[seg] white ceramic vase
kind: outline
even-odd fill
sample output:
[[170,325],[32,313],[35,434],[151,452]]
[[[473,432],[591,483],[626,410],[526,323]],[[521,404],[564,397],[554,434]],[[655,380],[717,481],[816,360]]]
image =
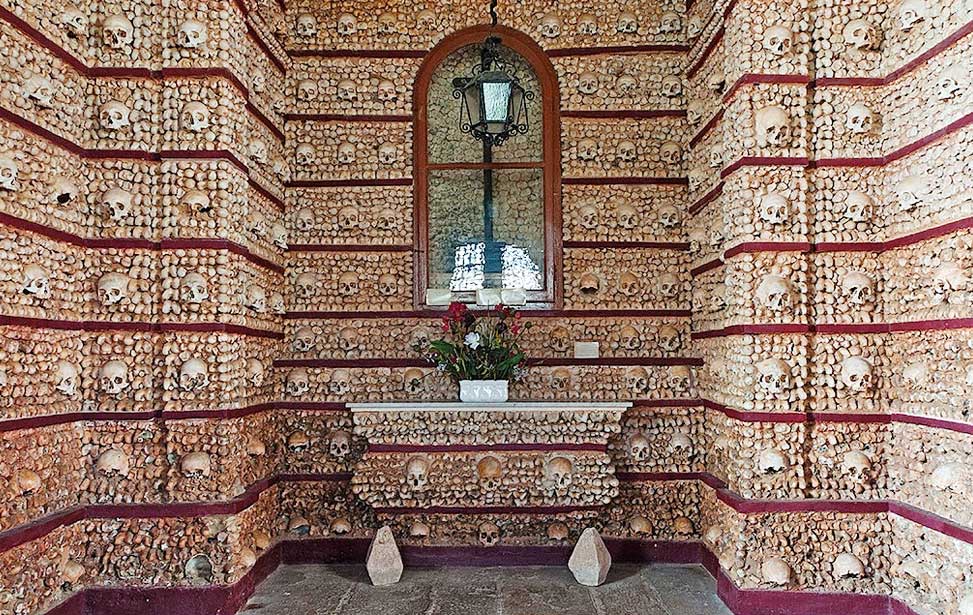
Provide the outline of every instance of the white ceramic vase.
[[460,401],[467,403],[502,403],[507,401],[508,397],[508,381],[504,380],[460,380]]

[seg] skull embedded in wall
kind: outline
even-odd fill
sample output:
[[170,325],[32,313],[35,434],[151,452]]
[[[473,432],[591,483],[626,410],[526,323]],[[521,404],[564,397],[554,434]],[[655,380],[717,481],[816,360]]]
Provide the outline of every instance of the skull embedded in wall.
[[102,392],[108,395],[118,396],[128,388],[130,384],[127,365],[123,361],[117,360],[111,360],[102,365],[99,371],[99,382]]
[[338,396],[343,396],[349,394],[352,389],[352,377],[349,371],[345,369],[336,369],[331,374],[329,379],[328,388],[331,394]]
[[596,141],[590,138],[586,138],[579,141],[576,147],[577,155],[578,160],[586,162],[594,161],[598,156],[598,145]]
[[340,164],[347,165],[353,164],[356,159],[356,149],[354,145],[348,142],[342,142],[339,146],[337,152],[337,160]]
[[130,111],[128,107],[115,99],[102,105],[99,111],[99,120],[102,127],[107,130],[119,130],[130,126]]
[[212,202],[208,194],[197,190],[190,190],[185,193],[182,199],[182,204],[186,211],[191,214],[198,214],[205,215],[210,213],[213,209]]
[[863,358],[859,356],[852,356],[844,359],[841,364],[840,379],[847,389],[853,392],[865,392],[871,390],[873,377],[871,364]]
[[281,250],[288,250],[287,233],[287,229],[282,223],[274,223],[271,228],[271,240],[274,245]]
[[318,95],[318,86],[315,81],[308,79],[303,79],[298,82],[297,87],[297,99],[299,100],[308,102],[316,99]]
[[393,102],[398,99],[398,95],[395,84],[390,80],[384,79],[379,82],[377,89],[377,97],[379,101],[386,102]]
[[19,168],[16,162],[12,156],[4,154],[0,154],[0,189],[11,191],[19,190],[20,186],[18,180]]
[[261,387],[264,381],[265,369],[263,363],[258,359],[252,358],[247,361],[246,372],[246,379],[253,387]]
[[617,159],[623,163],[630,163],[636,161],[637,157],[637,147],[635,143],[629,140],[622,140],[617,147]]
[[198,358],[191,358],[183,363],[180,368],[178,383],[180,389],[185,392],[194,392],[206,388],[209,383],[208,367],[206,363]]
[[95,464],[95,468],[98,473],[109,478],[120,477],[124,477],[128,475],[130,468],[130,464],[128,456],[121,450],[114,448],[110,448],[98,456]]
[[405,468],[405,482],[408,488],[415,491],[419,491],[423,490],[427,487],[428,483],[430,468],[430,464],[427,458],[422,455],[418,455],[409,459]]
[[755,127],[758,146],[762,148],[771,147],[789,147],[791,138],[790,121],[787,113],[781,106],[768,106],[755,111]]
[[856,103],[850,106],[846,114],[846,119],[845,126],[852,134],[866,134],[871,133],[876,123],[874,113],[865,105]]
[[616,206],[616,217],[620,228],[631,230],[639,226],[639,214],[635,207],[626,203],[618,203]]
[[545,466],[545,477],[554,489],[560,491],[569,489],[573,482],[573,463],[568,458],[561,456],[557,456],[548,460]]
[[673,141],[664,141],[660,147],[660,156],[663,162],[672,165],[678,165],[682,163],[683,159],[683,154],[681,146],[677,143]]
[[618,277],[617,288],[622,294],[628,297],[634,297],[641,292],[639,278],[630,272],[626,271],[622,271]]
[[312,231],[315,225],[313,209],[304,207],[295,212],[294,223],[298,231],[306,233]]
[[843,214],[845,219],[854,222],[863,222],[870,221],[874,207],[874,201],[870,196],[863,192],[853,190],[848,193],[844,205],[845,205]]
[[562,23],[559,16],[553,13],[548,13],[543,15],[538,25],[538,29],[542,36],[549,38],[556,38],[561,34]]
[[388,35],[397,33],[397,29],[398,15],[393,12],[382,12],[378,18],[378,26],[377,30],[379,34]]
[[302,143],[297,146],[295,153],[295,160],[298,165],[304,167],[313,165],[316,159],[316,151],[313,145],[306,143]]
[[756,297],[759,305],[772,312],[783,312],[791,310],[793,303],[793,292],[790,281],[777,274],[766,274],[761,280],[756,291]]
[[582,94],[591,95],[597,92],[599,88],[599,79],[596,73],[590,71],[586,71],[581,73],[578,80],[578,89]]
[[287,438],[286,445],[289,450],[293,452],[299,453],[307,451],[310,447],[311,443],[310,439],[304,431],[297,430],[289,434]]
[[272,312],[277,315],[282,315],[286,313],[286,309],[284,299],[282,294],[278,292],[273,292],[270,296],[268,303]]
[[622,74],[616,79],[615,88],[620,95],[625,96],[631,96],[635,94],[638,86],[638,81],[634,76],[627,74]]
[[246,289],[243,298],[243,306],[258,314],[263,314],[266,310],[267,303],[265,290],[260,286],[256,284],[251,284]]
[[266,78],[262,72],[257,71],[252,74],[251,85],[252,90],[257,93],[262,93],[266,91]]
[[678,277],[670,273],[660,275],[657,281],[657,287],[659,294],[662,298],[670,299],[675,298],[679,295],[682,290],[682,284],[678,278]]
[[359,292],[360,288],[360,283],[358,275],[354,272],[345,272],[338,277],[337,289],[340,295],[347,297],[353,296]]
[[760,472],[765,475],[778,474],[785,471],[789,465],[787,459],[781,452],[774,448],[765,448],[759,454],[757,460],[757,467]]
[[246,226],[250,233],[257,239],[262,239],[265,237],[267,230],[267,222],[266,218],[260,210],[252,210],[247,215]]
[[693,443],[691,437],[686,433],[682,431],[678,431],[672,435],[669,442],[670,451],[675,454],[685,455],[687,454],[691,457],[693,453]]
[[268,149],[266,143],[260,139],[253,139],[249,144],[248,151],[252,160],[256,163],[262,165],[267,163],[269,159],[268,156]]
[[849,22],[843,29],[843,37],[846,43],[851,47],[859,51],[866,51],[877,50],[881,44],[881,33],[877,28],[864,19],[856,19]]
[[560,542],[567,540],[569,536],[569,528],[564,523],[556,522],[550,524],[547,529],[547,538],[550,540]]
[[184,476],[191,479],[196,478],[207,478],[211,475],[212,469],[211,459],[209,454],[201,451],[195,451],[185,454],[181,459],[180,464],[180,468]]
[[128,298],[128,290],[132,280],[126,275],[115,272],[111,272],[101,276],[97,283],[97,293],[99,300],[103,306],[111,306],[117,304]]
[[396,146],[390,143],[382,143],[378,149],[378,159],[381,164],[388,165],[393,165],[397,162],[398,154]]
[[87,31],[89,23],[87,18],[83,12],[73,5],[67,5],[64,9],[61,15],[61,24],[65,27],[68,38],[75,39],[85,39],[87,35]]
[[207,25],[194,19],[185,20],[179,27],[177,35],[177,42],[179,46],[189,49],[196,49],[202,47],[207,42],[208,38]]
[[847,452],[842,456],[841,467],[842,473],[858,483],[870,482],[871,477],[871,460],[862,450],[852,450]]
[[379,276],[378,283],[378,289],[380,294],[391,297],[398,294],[398,283],[397,279],[394,275],[386,273]]
[[566,352],[571,348],[572,342],[570,333],[565,327],[557,326],[551,330],[547,344],[550,349],[556,353],[562,353]]
[[874,285],[872,279],[860,271],[850,271],[844,277],[841,284],[842,290],[849,303],[858,306],[870,304],[874,299]]
[[21,287],[22,294],[38,299],[43,300],[50,298],[51,294],[51,286],[50,277],[47,271],[38,265],[32,264],[26,266],[23,271],[23,279]]
[[679,34],[682,30],[682,21],[680,15],[675,12],[670,11],[662,14],[660,19],[659,32],[661,34]]
[[709,153],[709,167],[716,169],[722,169],[724,162],[723,154],[721,146],[715,146]]
[[340,461],[345,459],[351,450],[351,436],[348,431],[341,430],[331,433],[329,440],[329,454],[334,458]]
[[120,50],[132,44],[134,39],[134,27],[132,23],[125,15],[119,14],[114,14],[105,19],[102,27],[103,43],[113,49]]
[[336,93],[339,100],[349,102],[356,100],[357,96],[357,84],[353,81],[349,79],[343,79],[337,84]]
[[497,545],[500,541],[500,529],[494,522],[483,522],[478,527],[477,534],[479,542],[484,546],[491,547]]
[[663,205],[658,212],[658,220],[664,230],[671,230],[679,228],[681,225],[681,217],[678,209],[670,205]]
[[246,454],[252,457],[263,457],[266,453],[266,446],[263,441],[256,437],[252,437],[248,439],[246,446]]
[[552,390],[556,392],[563,392],[567,391],[571,388],[572,374],[570,369],[564,367],[554,368],[549,377]]
[[786,197],[780,193],[772,192],[760,197],[758,208],[760,219],[768,224],[773,225],[783,224],[788,221],[789,215],[789,203]]
[[778,557],[773,557],[764,561],[761,566],[761,574],[764,584],[772,586],[787,586],[790,582],[792,572],[790,566],[782,559]]
[[288,532],[301,536],[308,535],[310,532],[310,523],[303,516],[297,515],[298,516],[291,517],[288,522]]
[[686,106],[687,121],[689,125],[694,127],[699,125],[702,121],[704,110],[703,104],[697,100],[693,100]]
[[714,285],[710,293],[710,308],[712,312],[722,312],[727,306],[727,288],[725,284],[720,283],[715,285]]
[[793,45],[793,32],[788,28],[781,25],[773,25],[765,30],[763,36],[763,48],[773,55],[780,57],[787,55],[790,51]]
[[598,229],[599,224],[599,214],[597,209],[592,206],[583,206],[578,212],[580,224],[583,228],[590,230]]
[[916,175],[911,175],[905,177],[896,184],[893,190],[899,203],[899,210],[903,212],[907,212],[912,210],[923,203],[925,199],[929,196],[928,184],[922,176]]
[[501,463],[496,457],[488,455],[479,460],[476,466],[477,481],[482,494],[492,494],[501,484],[503,471]]
[[416,395],[422,392],[424,388],[425,373],[420,368],[410,368],[403,371],[402,382],[403,390],[411,395]]
[[396,211],[390,208],[384,208],[378,212],[375,218],[375,227],[380,230],[385,231],[390,231],[396,228],[396,225],[398,218]]
[[184,130],[196,133],[206,130],[210,127],[210,112],[208,107],[204,104],[198,101],[191,101],[184,106],[181,115],[181,123]]
[[337,32],[342,36],[353,36],[357,31],[357,20],[355,16],[349,13],[343,13],[338,17],[337,24]]
[[352,206],[347,206],[342,208],[338,211],[337,218],[338,226],[343,230],[351,230],[358,227],[360,215],[358,209]]
[[628,11],[623,11],[618,17],[616,21],[616,32],[623,34],[635,34],[638,30],[638,20],[636,15],[632,12]]
[[900,30],[907,32],[911,31],[917,24],[923,21],[927,18],[928,10],[923,0],[903,0],[899,6],[898,13],[898,20]]
[[49,108],[53,105],[54,89],[53,84],[47,79],[38,75],[34,75],[27,80],[24,86],[23,93],[24,97],[35,105],[41,108]]
[[630,457],[636,462],[643,462],[648,460],[651,450],[651,445],[649,440],[642,433],[636,433],[628,440],[628,449]]
[[32,470],[28,469],[20,469],[14,475],[10,483],[16,486],[17,491],[21,496],[28,497],[40,491],[43,486],[42,480],[38,474]]
[[76,365],[68,361],[62,360],[57,362],[55,369],[55,390],[69,397],[74,397],[78,389],[79,379],[79,371]]
[[678,330],[670,325],[664,325],[659,329],[658,336],[658,341],[660,348],[667,352],[675,352],[681,347],[681,337]]
[[938,466],[933,471],[930,477],[930,484],[935,488],[946,493],[962,494],[969,488],[971,476],[963,464],[959,462],[950,462]]
[[865,567],[861,560],[856,556],[850,553],[845,552],[837,555],[833,563],[833,572],[835,577],[839,579],[855,579],[865,577]]
[[790,366],[783,360],[776,358],[769,358],[757,363],[756,367],[758,374],[758,384],[761,390],[773,396],[777,396],[787,393],[791,386],[791,373]]
[[681,79],[679,77],[672,75],[668,75],[661,81],[661,92],[665,97],[674,98],[678,97],[682,94],[683,88]]
[[934,304],[939,305],[946,303],[960,303],[962,299],[962,293],[968,289],[971,280],[960,267],[954,263],[948,262],[939,266],[933,275],[932,298]]
[[314,295],[316,291],[317,281],[317,276],[311,272],[305,272],[298,275],[295,280],[295,294],[300,298],[306,300],[310,300]]
[[638,330],[634,327],[630,325],[624,325],[621,329],[619,334],[620,348],[625,350],[634,351],[638,349],[642,346],[641,336]]
[[923,389],[929,378],[929,365],[924,361],[917,361],[908,364],[903,368],[902,377],[902,382],[905,388],[912,391],[919,391]]
[[298,16],[295,27],[297,35],[303,38],[307,39],[316,37],[318,32],[316,19],[313,15],[305,13]]
[[206,278],[197,272],[190,272],[183,277],[180,284],[180,298],[181,302],[189,304],[199,304],[205,301],[209,298],[208,289],[208,284]]
[[580,16],[577,21],[577,27],[580,34],[587,36],[592,36],[597,34],[599,29],[596,17],[589,13],[587,13]]
[[686,31],[687,38],[691,41],[697,38],[702,33],[703,27],[703,20],[701,16],[697,15],[693,15],[688,19]]
[[291,370],[287,375],[285,382],[285,390],[287,394],[293,397],[300,397],[307,393],[309,389],[309,377],[306,369],[302,368],[297,368]]
[[579,290],[584,295],[592,296],[597,294],[600,289],[600,280],[594,273],[585,273],[580,277],[579,284]]
[[648,390],[649,384],[649,376],[648,372],[644,367],[636,366],[628,369],[625,374],[625,382],[627,390],[634,394],[639,394],[644,393]]
[[668,367],[668,374],[667,381],[670,388],[678,395],[690,394],[693,384],[693,374],[690,367],[682,365],[677,365]]
[[946,101],[951,100],[961,94],[969,82],[969,77],[965,68],[959,65],[953,65],[944,69],[936,83],[935,90],[937,99],[941,101]]

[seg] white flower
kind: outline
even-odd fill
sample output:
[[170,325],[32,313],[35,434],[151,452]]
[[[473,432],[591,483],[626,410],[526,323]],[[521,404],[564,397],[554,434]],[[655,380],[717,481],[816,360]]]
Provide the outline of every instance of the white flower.
[[479,334],[475,332],[471,332],[466,335],[464,339],[465,344],[472,349],[476,350],[480,345],[481,338]]

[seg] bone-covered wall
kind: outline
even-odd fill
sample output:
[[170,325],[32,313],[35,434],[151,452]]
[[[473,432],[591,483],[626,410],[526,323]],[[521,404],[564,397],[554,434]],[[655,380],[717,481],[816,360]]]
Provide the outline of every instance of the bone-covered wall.
[[[547,52],[557,74],[561,105],[564,308],[532,317],[527,353],[546,362],[512,390],[514,400],[635,401],[606,447],[619,484],[577,482],[570,500],[595,505],[571,512],[530,511],[565,503],[528,493],[523,514],[378,513],[367,505],[405,478],[407,455],[350,476],[366,445],[354,435],[347,402],[449,400],[457,395],[410,347],[438,333],[438,318],[413,311],[413,85],[425,53],[452,32],[487,21],[486,6],[462,2],[243,0],[163,2],[159,0],[1,0],[0,5],[0,213],[3,346],[0,352],[0,487],[0,613],[39,614],[85,588],[233,585],[281,540],[366,538],[385,522],[407,546],[568,545],[590,524],[608,537],[706,545],[736,588],[889,595],[919,613],[973,613],[973,520],[969,512],[973,466],[969,404],[971,254],[970,39],[973,6],[919,0],[770,2],[760,0],[500,2],[500,23],[527,33]],[[486,507],[496,503],[498,479],[468,454],[445,459],[440,475],[469,475]],[[550,455],[500,453],[504,468],[550,467]],[[601,358],[573,360],[574,341],[600,341]],[[419,443],[435,441],[432,427],[418,423],[399,426]],[[602,468],[607,460],[592,454],[574,463]]]

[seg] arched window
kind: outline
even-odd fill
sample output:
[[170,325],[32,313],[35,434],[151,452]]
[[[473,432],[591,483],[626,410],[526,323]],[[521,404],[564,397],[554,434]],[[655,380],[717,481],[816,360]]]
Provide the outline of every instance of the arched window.
[[[420,70],[414,91],[415,302],[418,309],[429,306],[426,295],[444,297],[449,290],[451,299],[475,304],[478,290],[493,289],[493,297],[525,295],[528,307],[556,308],[562,306],[561,257],[559,94],[554,69],[541,48],[525,34],[508,28],[483,26],[466,29],[446,38],[429,53]],[[500,37],[500,58],[533,97],[526,105],[527,131],[491,147],[462,130],[461,101],[454,97],[454,78],[469,77],[481,58],[481,47],[488,36]]]

